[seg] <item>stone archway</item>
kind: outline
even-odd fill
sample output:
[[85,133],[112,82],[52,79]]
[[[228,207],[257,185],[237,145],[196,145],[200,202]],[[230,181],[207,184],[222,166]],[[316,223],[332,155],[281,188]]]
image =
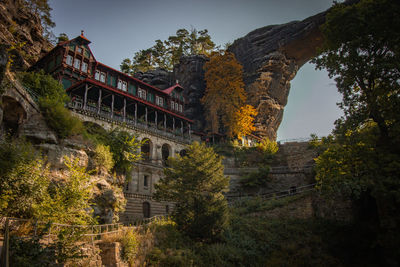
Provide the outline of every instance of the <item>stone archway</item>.
[[3,111],[1,123],[1,127],[2,131],[13,136],[18,135],[19,129],[21,125],[27,118],[27,113],[23,107],[18,101],[11,97],[7,96],[2,96],[2,107]]

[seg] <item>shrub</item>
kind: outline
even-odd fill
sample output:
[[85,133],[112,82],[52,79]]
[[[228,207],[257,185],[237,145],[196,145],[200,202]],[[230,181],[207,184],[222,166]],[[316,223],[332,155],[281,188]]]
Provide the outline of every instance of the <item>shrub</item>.
[[59,138],[65,138],[74,135],[78,134],[83,133],[83,124],[78,118],[73,116],[69,110],[65,108],[63,103],[58,101],[57,99],[51,98],[39,98],[39,105],[42,111],[44,116],[47,123],[56,133]]
[[121,255],[123,260],[131,264],[133,264],[133,262],[138,252],[139,248],[139,241],[137,235],[134,231],[133,229],[128,229],[128,230],[124,232],[124,235],[121,240],[122,248],[122,255]]
[[94,164],[98,172],[102,166],[103,167],[108,171],[110,171],[113,167],[114,166],[113,155],[110,151],[110,147],[102,144],[97,144],[95,150],[95,154],[93,158]]
[[273,155],[277,152],[279,148],[277,142],[271,140],[267,138],[263,138],[261,142],[256,145],[257,148],[261,151],[268,154]]
[[248,174],[243,176],[239,181],[242,187],[247,188],[254,188],[266,186],[269,181],[271,181],[271,177],[269,176],[270,168],[269,166],[262,166],[256,171],[254,171]]

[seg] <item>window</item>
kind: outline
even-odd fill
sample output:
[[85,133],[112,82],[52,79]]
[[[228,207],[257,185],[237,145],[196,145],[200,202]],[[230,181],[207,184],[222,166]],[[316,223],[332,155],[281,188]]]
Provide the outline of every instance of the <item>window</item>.
[[79,69],[80,69],[80,67],[81,61],[79,59],[75,59],[74,64],[74,68]]
[[100,80],[100,72],[101,71],[97,70],[95,72],[95,78],[94,76],[95,80]]
[[179,104],[179,112],[182,112],[183,108],[182,110],[182,106],[183,105]]
[[82,53],[82,48],[81,47],[77,47],[77,53]]
[[164,99],[162,97],[156,96],[156,104],[160,106],[163,106],[163,101]]
[[138,92],[138,96],[143,99],[146,99],[146,91],[143,89],[139,88]]
[[178,104],[179,103],[175,102],[175,110],[179,111],[178,110]]
[[100,81],[104,83],[105,83],[106,78],[106,74],[103,72],[101,72],[100,77]]
[[86,73],[88,69],[88,63],[84,62],[82,64],[82,71]]
[[143,181],[143,185],[144,187],[148,187],[148,175],[144,175]]
[[72,66],[73,61],[73,57],[71,55],[67,55],[66,62],[67,65]]
[[122,89],[122,81],[120,80],[118,80],[118,84],[117,87],[118,89]]
[[127,91],[127,82],[122,82],[122,89],[123,91]]
[[174,107],[174,101],[171,101],[171,108],[173,111]]

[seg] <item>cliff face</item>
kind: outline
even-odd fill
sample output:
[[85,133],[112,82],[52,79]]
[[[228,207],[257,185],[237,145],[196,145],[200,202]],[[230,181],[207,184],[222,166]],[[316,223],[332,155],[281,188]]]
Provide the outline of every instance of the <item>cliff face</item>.
[[21,45],[21,49],[14,49],[11,51],[13,62],[14,60],[13,67],[18,69],[21,68],[25,68],[36,61],[41,55],[50,49],[52,45],[42,36],[43,30],[41,25],[40,18],[22,5],[20,0],[2,0],[0,3],[0,43],[3,45],[8,47]]
[[258,136],[276,139],[276,133],[283,117],[283,111],[286,104],[290,88],[290,82],[295,76],[299,68],[311,58],[316,55],[316,49],[322,42],[322,37],[319,26],[324,22],[326,11],[301,21],[296,21],[281,25],[277,25],[267,26],[253,31],[241,38],[237,40],[229,47],[229,51],[233,52],[238,60],[244,66],[244,79],[249,103],[255,107],[259,112],[255,124],[257,129],[256,133]]

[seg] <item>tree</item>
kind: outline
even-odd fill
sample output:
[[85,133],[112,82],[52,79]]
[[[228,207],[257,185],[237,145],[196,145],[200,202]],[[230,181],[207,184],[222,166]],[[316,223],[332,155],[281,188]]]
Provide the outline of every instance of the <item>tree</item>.
[[69,40],[69,38],[67,34],[65,33],[60,33],[58,37],[57,38],[57,43],[59,43],[64,42]]
[[206,29],[198,31],[193,27],[190,31],[186,29],[179,29],[176,31],[176,35],[169,36],[167,40],[162,41],[158,39],[155,41],[155,45],[150,48],[136,52],[132,60],[128,59],[123,60],[120,66],[122,72],[132,75],[136,72],[140,71],[144,72],[158,68],[166,69],[171,71],[176,63],[177,65],[181,57],[184,56],[199,54],[209,55],[214,50],[215,46],[211,39],[211,38]]
[[258,113],[254,107],[250,105],[245,105],[240,108],[240,109],[236,111],[234,118],[233,126],[229,128],[228,136],[235,136],[239,139],[242,139],[243,136],[246,136],[250,134],[256,129],[254,126],[254,120]]
[[45,37],[49,40],[54,40],[54,35],[51,30],[51,28],[55,27],[55,23],[52,19],[50,13],[52,9],[49,5],[47,0],[23,0],[23,3],[35,14],[40,17],[41,21],[44,31],[44,37]]
[[334,77],[339,91],[344,96],[340,106],[344,111],[344,117],[337,121],[337,129],[356,129],[369,120],[374,121],[379,129],[379,143],[392,151],[400,151],[399,142],[400,96],[400,67],[399,63],[400,55],[400,19],[398,15],[400,11],[400,5],[398,1],[388,0],[379,0],[375,1],[363,0],[354,5],[340,4],[335,4],[326,17],[326,22],[322,28],[325,41],[319,56],[313,60],[319,69],[326,68],[330,77]]
[[187,147],[187,154],[183,157],[179,156],[169,159],[169,167],[164,169],[164,176],[156,186],[156,190],[155,197],[160,200],[169,200],[177,203],[171,216],[181,230],[193,239],[200,240],[211,241],[219,238],[227,225],[228,221],[228,211],[227,202],[222,193],[228,190],[229,178],[223,175],[223,166],[221,162],[221,157],[216,154],[212,148],[208,148],[203,144],[196,142]]
[[243,79],[243,68],[232,53],[228,52],[222,53],[213,53],[208,62],[204,65],[206,86],[205,94],[201,100],[202,104],[204,105],[208,127],[212,132],[220,132],[224,132],[230,137],[234,137],[243,133],[247,133],[252,130],[252,126],[248,122],[255,113],[255,109],[249,106],[245,106],[246,96]]

